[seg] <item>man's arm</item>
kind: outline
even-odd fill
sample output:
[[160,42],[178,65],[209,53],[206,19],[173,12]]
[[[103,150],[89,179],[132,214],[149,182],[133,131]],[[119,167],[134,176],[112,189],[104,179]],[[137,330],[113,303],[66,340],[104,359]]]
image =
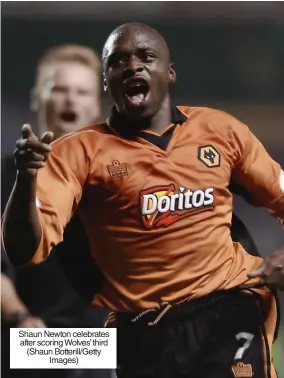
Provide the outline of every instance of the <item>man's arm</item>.
[[234,166],[232,174],[232,179],[239,185],[245,188],[250,194],[250,200],[254,205],[259,206],[266,207],[272,215],[284,226],[284,173],[279,164],[272,159],[258,139],[254,136],[248,128],[239,121],[233,120],[233,134],[237,157]]
[[41,227],[36,206],[36,186],[38,169],[43,168],[46,160],[51,149],[50,144],[53,137],[51,133],[46,133],[40,141],[33,133],[30,126],[25,125],[22,130],[22,137],[17,143],[17,148],[15,152],[15,156],[17,168],[17,178],[6,208],[3,219],[3,242],[7,254],[11,262],[15,265],[22,265],[31,259],[40,244],[41,236]]
[[81,138],[81,133],[76,133],[60,138],[52,144],[52,151],[47,142],[51,142],[52,134],[46,133],[39,141],[32,133],[30,125],[27,132],[24,126],[23,132],[29,133],[18,142],[15,155],[18,170],[16,183],[4,214],[2,235],[4,248],[8,257],[14,265],[20,265],[28,263],[41,263],[48,257],[53,247],[62,241],[64,230],[81,200],[83,188],[89,173],[89,166],[90,158],[87,154],[84,142]]
[[[260,142],[250,131],[245,125],[235,119],[231,119],[232,131],[231,135],[233,138],[232,145],[236,146],[235,154],[236,158],[234,165],[232,177],[235,182],[245,188],[251,195],[251,201],[253,205],[266,207],[273,216],[284,226],[284,173],[280,165],[273,160]],[[284,247],[265,259],[263,264],[256,270],[247,275],[252,278],[258,277],[265,283],[279,288],[284,289]]]
[[[13,189],[4,214],[3,223],[3,242],[7,254],[13,265],[22,265],[31,259],[40,244],[41,236],[41,227],[36,206],[35,194],[36,190],[36,177],[24,177],[18,174],[15,185]],[[17,253],[21,250],[21,254]]]

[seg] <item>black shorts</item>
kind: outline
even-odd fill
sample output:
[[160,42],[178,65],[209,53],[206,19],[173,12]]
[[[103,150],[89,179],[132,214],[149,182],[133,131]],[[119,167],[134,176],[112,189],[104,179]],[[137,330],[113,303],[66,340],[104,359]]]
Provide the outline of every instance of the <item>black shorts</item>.
[[266,299],[254,291],[243,291],[234,289],[229,291],[215,293],[202,298],[171,307],[154,326],[149,326],[150,322],[157,318],[157,312],[149,312],[133,323],[132,319],[138,314],[116,314],[116,321],[118,341],[117,354],[117,378],[230,378],[239,377],[272,378],[277,377],[272,362],[271,349],[277,321],[275,301],[271,292],[265,288]]

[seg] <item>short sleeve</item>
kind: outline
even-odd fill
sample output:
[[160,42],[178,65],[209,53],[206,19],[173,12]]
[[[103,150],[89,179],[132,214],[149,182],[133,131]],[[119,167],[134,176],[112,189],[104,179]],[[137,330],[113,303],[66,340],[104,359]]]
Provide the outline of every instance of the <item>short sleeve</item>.
[[234,144],[236,148],[236,159],[232,174],[232,178],[238,185],[242,186],[250,193],[252,202],[256,206],[262,206],[267,208],[275,218],[284,224],[284,174],[279,164],[273,160],[259,140],[254,136],[247,126],[238,121],[233,118],[232,127],[232,135],[234,139]]
[[82,196],[82,189],[88,175],[89,169],[88,159],[83,145],[76,135],[54,143],[52,152],[50,154],[45,167],[39,171],[37,182],[36,201],[42,232],[41,242],[31,262],[35,263],[39,263],[45,260],[48,256],[52,248],[63,240],[64,229],[77,208]]

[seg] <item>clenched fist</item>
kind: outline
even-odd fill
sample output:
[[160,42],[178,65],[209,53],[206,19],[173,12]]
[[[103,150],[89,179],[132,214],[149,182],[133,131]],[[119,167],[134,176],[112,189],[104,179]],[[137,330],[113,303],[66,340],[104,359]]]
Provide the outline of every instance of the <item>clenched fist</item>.
[[253,271],[248,274],[248,277],[251,278],[259,277],[262,282],[271,286],[279,289],[284,291],[284,247],[283,247],[270,256],[265,258],[263,264],[259,267]]
[[16,143],[16,149],[14,152],[15,161],[17,169],[20,174],[31,176],[36,176],[38,169],[43,168],[51,150],[51,146],[50,145],[54,137],[52,132],[47,132],[39,139],[33,132],[31,126],[26,124],[22,128],[21,132],[22,136]]

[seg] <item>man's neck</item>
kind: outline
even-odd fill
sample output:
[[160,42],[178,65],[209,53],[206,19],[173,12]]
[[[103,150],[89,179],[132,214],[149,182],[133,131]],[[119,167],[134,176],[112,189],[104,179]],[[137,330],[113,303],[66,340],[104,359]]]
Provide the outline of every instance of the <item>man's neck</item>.
[[[166,97],[162,105],[157,113],[151,118],[133,119],[128,118],[124,115],[116,111],[117,115],[111,117],[111,124],[113,127],[118,128],[120,133],[122,132],[128,134],[132,134],[138,131],[145,130],[151,131],[160,134],[162,134],[166,127],[170,125],[172,117],[171,110],[171,105],[169,97]],[[117,121],[119,122],[112,122],[115,117]]]
[[147,126],[149,126],[142,129],[143,130],[147,130],[160,134],[162,134],[166,127],[170,125],[172,117],[171,114],[171,106],[170,99],[167,97],[163,103],[161,107],[157,113],[150,119],[149,120]]

